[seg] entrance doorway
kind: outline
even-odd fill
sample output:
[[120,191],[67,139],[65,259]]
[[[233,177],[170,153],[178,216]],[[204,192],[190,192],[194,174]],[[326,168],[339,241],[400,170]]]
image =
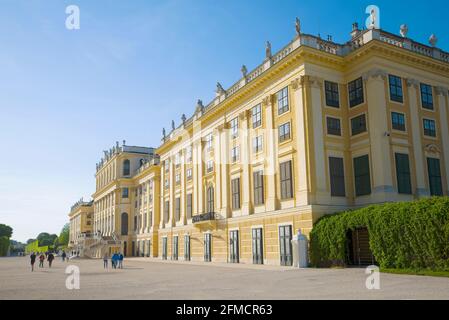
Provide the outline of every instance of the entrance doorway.
[[347,264],[355,266],[363,266],[372,265],[376,264],[375,260],[369,245],[369,233],[367,228],[363,227],[364,228],[358,228],[354,230],[349,230],[347,233]]

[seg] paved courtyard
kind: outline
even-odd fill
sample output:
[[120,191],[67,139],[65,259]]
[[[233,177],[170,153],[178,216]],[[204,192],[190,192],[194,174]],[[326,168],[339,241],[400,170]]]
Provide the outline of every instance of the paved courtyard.
[[[39,269],[36,262],[35,272],[30,273],[29,258],[0,258],[0,299],[175,299],[179,300],[190,299],[198,300],[209,299],[261,299],[265,300],[276,299],[449,299],[449,278],[440,278],[417,276],[380,274],[380,290],[367,290],[365,284],[367,276],[364,269],[298,269],[269,266],[263,266],[170,262],[141,258],[127,259],[123,270],[104,270],[102,260],[77,260],[64,263],[57,259],[52,269]],[[64,269],[69,265],[77,265],[80,270],[80,290],[68,290],[65,285],[67,276]]]

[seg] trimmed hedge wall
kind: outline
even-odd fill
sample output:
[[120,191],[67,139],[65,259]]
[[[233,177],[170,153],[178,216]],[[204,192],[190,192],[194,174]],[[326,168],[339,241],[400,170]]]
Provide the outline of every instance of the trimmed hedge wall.
[[0,239],[0,257],[6,256],[7,255],[10,244],[10,240],[9,238],[5,236],[1,236]]
[[346,264],[346,235],[348,230],[353,230],[360,227],[367,227],[370,238],[370,247],[375,258],[381,268],[399,268],[445,270],[449,270],[449,197],[434,197],[410,202],[389,203],[380,205],[374,205],[360,209],[344,212],[322,217],[313,228],[310,235],[310,256],[312,265],[317,267],[340,266]]

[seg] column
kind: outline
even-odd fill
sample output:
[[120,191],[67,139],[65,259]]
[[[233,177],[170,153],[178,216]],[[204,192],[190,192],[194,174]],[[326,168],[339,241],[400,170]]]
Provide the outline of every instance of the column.
[[174,209],[175,207],[175,194],[174,196],[175,190],[175,168],[174,163],[172,155],[170,158],[169,175],[169,226],[172,227],[175,225]]
[[314,146],[314,162],[315,170],[314,174],[315,178],[315,203],[321,203],[324,196],[328,195],[326,176],[327,168],[327,161],[325,152],[324,137],[323,122],[322,97],[322,80],[314,77],[309,77],[311,108],[312,120],[311,118]]
[[164,211],[165,207],[164,205],[165,190],[165,180],[166,178],[164,161],[161,161],[160,174],[161,178],[160,181],[160,195],[159,199],[155,199],[154,201],[159,201],[160,207],[160,221],[159,221],[161,229],[165,227],[164,216]]
[[388,201],[394,193],[392,171],[392,160],[390,154],[390,141],[387,134],[389,131],[387,122],[390,118],[387,112],[386,96],[385,87],[386,72],[382,70],[373,70],[366,73],[363,77],[366,84],[366,100],[368,104],[368,109],[367,120],[371,146],[370,161],[370,165],[372,169],[371,174],[371,179],[373,187],[372,194],[374,201]]
[[248,120],[250,111],[246,110],[239,115],[240,128],[239,132],[240,144],[240,161],[242,169],[242,182],[241,186],[242,200],[242,204],[241,209],[242,215],[248,215],[252,213],[251,196],[250,192],[251,188],[250,183],[250,166],[249,153],[251,150],[249,130]]
[[214,144],[215,144],[214,148],[215,182],[216,205],[216,212],[221,212],[222,204],[222,197],[221,170],[222,165],[221,160],[221,133],[223,130],[223,125],[220,125],[217,130],[214,131]]
[[231,212],[229,204],[229,187],[230,183],[229,174],[229,135],[224,124],[220,132],[221,138],[220,137],[221,146],[220,144],[221,167],[221,180],[222,184],[221,189],[221,215],[225,218],[231,218]]
[[419,116],[419,109],[418,102],[419,96],[418,91],[419,85],[419,81],[412,79],[407,79],[407,82],[411,122],[411,131],[413,139],[413,155],[415,166],[416,184],[416,195],[419,197],[425,197],[431,195],[427,187],[425,176],[426,168],[424,164],[423,148],[422,144],[421,135],[421,120]]
[[436,90],[438,100],[440,119],[440,128],[444,161],[441,161],[441,169],[445,170],[446,176],[446,184],[447,188],[446,189],[449,194],[449,130],[448,126],[449,124],[447,99],[448,95],[448,88],[442,87],[437,87]]
[[266,136],[266,164],[264,174],[266,181],[266,211],[273,211],[277,209],[278,205],[278,201],[276,191],[277,153],[277,131],[274,127],[273,111],[273,96],[270,95],[264,98],[262,105],[265,109],[266,125]]
[[296,199],[296,205],[309,205],[308,192],[308,174],[307,170],[306,129],[305,115],[304,92],[304,75],[300,78],[296,79],[291,83],[293,102],[295,110],[295,114],[296,126],[294,134],[296,135],[296,154],[297,158],[296,165],[295,185]]

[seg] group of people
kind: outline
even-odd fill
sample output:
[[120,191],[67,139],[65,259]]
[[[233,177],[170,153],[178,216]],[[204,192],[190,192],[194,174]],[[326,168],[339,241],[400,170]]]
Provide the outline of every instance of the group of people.
[[[118,269],[123,269],[123,263],[124,257],[122,253],[115,253],[110,257],[112,269],[113,268],[114,269],[120,268]],[[103,257],[104,267],[106,269],[108,269],[108,265],[109,257],[108,253],[105,253]]]
[[44,264],[46,258],[50,269],[52,267],[52,263],[55,258],[54,254],[50,252],[40,253],[37,254],[33,252],[30,255],[31,270],[33,273],[34,269],[34,265],[37,258],[39,261],[39,268],[44,268]]

